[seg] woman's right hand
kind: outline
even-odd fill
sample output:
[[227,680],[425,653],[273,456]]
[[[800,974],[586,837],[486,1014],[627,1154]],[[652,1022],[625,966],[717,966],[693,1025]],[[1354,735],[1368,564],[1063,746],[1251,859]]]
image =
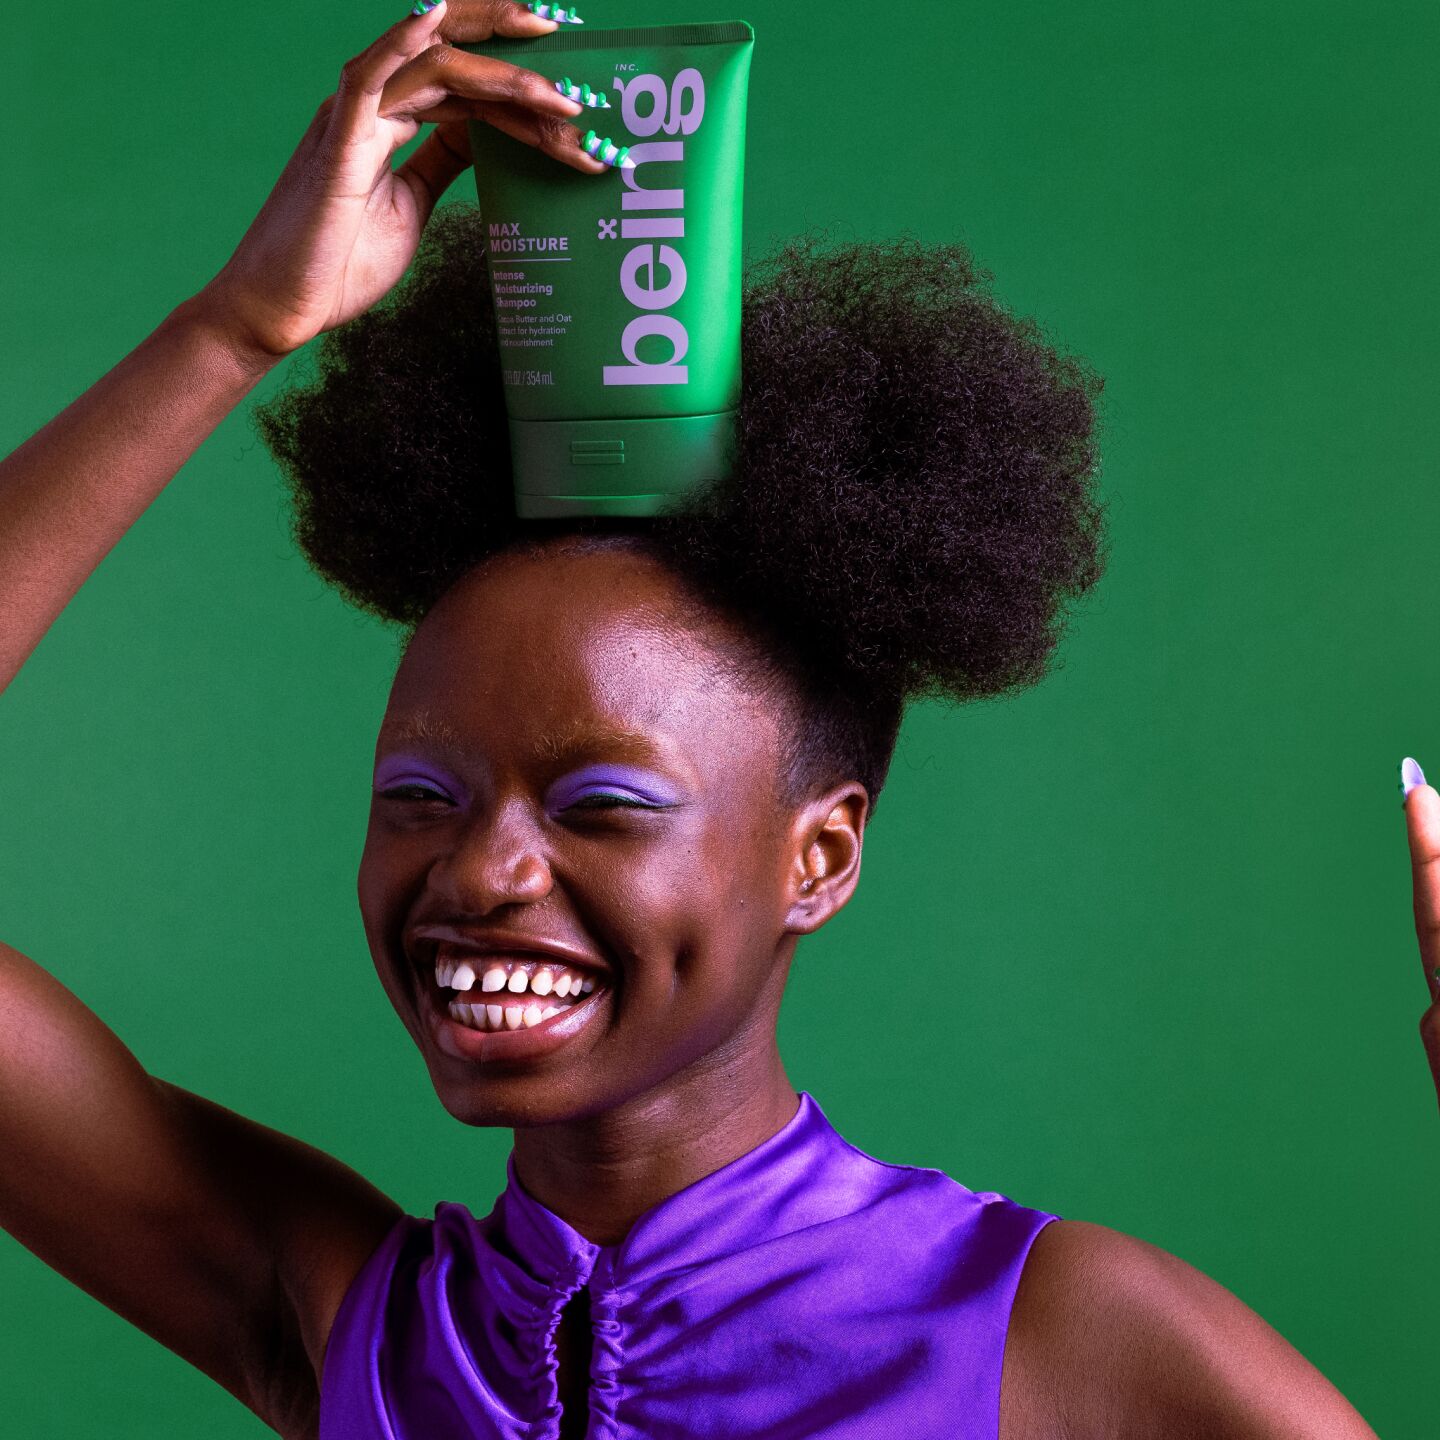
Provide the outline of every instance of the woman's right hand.
[[[467,126],[469,119],[482,119],[585,173],[602,174],[609,168],[586,153],[570,120],[584,108],[560,95],[545,77],[499,60],[474,55],[445,42],[545,35],[558,27],[512,0],[444,0],[424,15],[408,16],[342,67],[338,91],[323,102],[276,185],[233,255],[196,300],[240,352],[272,358],[290,353],[318,334],[365,312],[396,284],[410,264],[434,205],[456,177],[471,165]],[[398,170],[391,167],[392,155],[431,120],[438,127]]]

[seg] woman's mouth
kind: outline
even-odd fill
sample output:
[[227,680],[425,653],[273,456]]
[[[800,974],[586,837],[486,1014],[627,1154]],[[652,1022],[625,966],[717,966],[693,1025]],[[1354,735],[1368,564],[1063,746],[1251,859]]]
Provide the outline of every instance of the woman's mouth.
[[435,976],[441,997],[451,992],[446,1008],[451,1019],[475,1029],[493,1031],[533,1028],[562,1010],[571,1008],[596,989],[596,978],[568,965],[538,960],[514,960],[491,957],[446,955],[442,946],[435,963]]
[[532,954],[521,957],[467,954],[442,944],[436,952],[433,969],[434,985],[423,987],[427,1016],[440,1048],[457,1059],[520,1057],[542,1054],[576,1035],[598,1011],[610,988],[601,975]]

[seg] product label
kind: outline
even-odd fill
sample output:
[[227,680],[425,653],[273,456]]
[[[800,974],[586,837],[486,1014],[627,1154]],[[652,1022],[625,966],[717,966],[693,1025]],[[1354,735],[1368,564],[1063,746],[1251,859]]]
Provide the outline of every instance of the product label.
[[738,404],[744,103],[748,43],[738,30],[733,42],[653,44],[634,54],[610,45],[533,51],[536,70],[555,82],[579,75],[609,100],[574,121],[576,132],[595,131],[588,148],[612,158],[605,173],[578,175],[543,151],[476,121],[470,129],[501,371],[511,418],[519,421],[652,418],[721,414]]
[[[491,256],[491,276],[500,345],[507,349],[544,351],[554,348],[557,339],[567,335],[572,317],[553,303],[557,287],[549,270],[539,270],[539,265],[569,263],[569,237],[564,235],[524,235],[518,223],[501,221],[487,225],[487,248]],[[503,383],[515,386],[555,383],[552,367],[529,368],[506,366]],[[503,257],[521,256],[509,269]]]
[[[635,143],[628,148],[633,167],[622,170],[624,185],[618,239],[638,241],[622,258],[619,277],[620,293],[638,312],[619,335],[619,348],[626,363],[604,365],[602,372],[604,386],[688,384],[689,370],[683,362],[690,346],[687,328],[676,315],[667,313],[684,295],[688,277],[682,248],[662,241],[684,239],[684,139]],[[660,75],[647,73],[613,80],[612,88],[619,92],[624,123],[633,136],[692,135],[704,120],[705,82],[697,69],[685,68],[668,83]]]

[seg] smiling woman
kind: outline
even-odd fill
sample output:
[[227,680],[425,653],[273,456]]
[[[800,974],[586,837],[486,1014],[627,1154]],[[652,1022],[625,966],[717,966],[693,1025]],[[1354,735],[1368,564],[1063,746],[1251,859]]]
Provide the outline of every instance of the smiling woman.
[[[1091,587],[1101,571],[1090,401],[1099,383],[992,300],[972,259],[958,246],[791,244],[752,268],[745,298],[740,464],[661,518],[524,521],[515,517],[489,287],[473,260],[484,240],[478,212],[455,206],[433,218],[409,278],[384,304],[324,338],[314,380],[283,390],[257,411],[261,432],[291,481],[302,550],[351,600],[409,633],[377,749],[374,806],[360,876],[360,902],[380,979],[427,1059],[441,1101],[466,1123],[516,1126],[516,1164],[528,1188],[588,1236],[620,1240],[641,1212],[766,1140],[797,1105],[776,1049],[775,1024],[794,943],[844,906],[858,880],[863,831],[879,800],[905,700],[919,693],[972,699],[1034,682],[1057,641],[1065,600]],[[557,1147],[601,1144],[625,1134],[623,1186],[557,1168]],[[565,957],[591,987],[556,1004],[545,949]],[[674,1125],[705,1144],[679,1163],[665,1159]],[[423,408],[409,403],[409,377],[423,366],[437,381]]]
[[[1103,571],[1092,430],[1096,379],[997,304],[959,246],[790,244],[750,269],[744,302],[740,463],[659,518],[518,521],[512,512],[505,422],[477,213],[454,207],[433,220],[409,278],[385,303],[324,339],[315,375],[259,409],[260,430],[291,482],[301,549],[350,600],[408,633],[377,750],[375,797],[360,876],[360,903],[378,974],[452,1116],[515,1130],[508,1188],[487,1220],[445,1202],[430,1220],[401,1216],[351,1281],[330,1334],[320,1413],[330,1434],[384,1434],[374,1397],[422,1434],[454,1410],[472,1434],[508,1434],[502,1415],[521,1415],[544,1433],[626,1434],[1041,1435],[1369,1433],[1333,1388],[1232,1296],[1154,1247],[919,1170],[879,1165],[841,1142],[812,1098],[790,1087],[775,1036],[794,946],[849,901],[907,700],[1001,695],[1042,677],[1071,602]],[[436,377],[423,408],[409,403],[411,375]],[[458,1270],[471,1277],[460,1293],[427,1277]],[[1253,1356],[1290,1384],[1262,1383]]]
[[[44,1260],[224,1385],[282,1435],[355,1440],[801,1436],[980,1440],[1173,1435],[1358,1438],[1372,1433],[1326,1380],[1228,1292],[1154,1246],[917,1168],[879,1163],[849,1145],[787,1077],[775,1030],[795,946],[849,903],[907,701],[999,696],[1042,678],[1072,602],[1103,572],[1092,431],[1097,379],[1000,306],[959,246],[793,244],[752,268],[745,298],[740,450],[734,472],[650,520],[517,521],[475,212],[430,209],[469,161],[466,123],[483,118],[583,173],[600,175],[569,122],[582,108],[527,71],[453,48],[490,35],[541,35],[556,23],[507,0],[451,0],[408,17],[348,64],[264,209],[223,271],[137,350],[0,467],[0,681],[8,682],[86,576],[214,426],[276,361],[323,332],[318,374],[259,409],[261,431],[292,483],[301,549],[350,600],[407,632],[379,737],[358,898],[376,975],[451,1116],[515,1132],[506,1187],[486,1217],[450,1201],[413,1216],[332,1158],[149,1075],[97,1017],[34,962],[0,946],[0,1223]],[[398,171],[390,158],[429,119],[439,126]]]

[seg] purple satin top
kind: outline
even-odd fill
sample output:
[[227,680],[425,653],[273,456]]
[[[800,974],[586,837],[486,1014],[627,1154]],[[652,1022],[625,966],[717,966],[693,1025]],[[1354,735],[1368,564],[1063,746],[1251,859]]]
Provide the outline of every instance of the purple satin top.
[[403,1215],[355,1277],[337,1313],[323,1366],[319,1440],[555,1440],[559,1421],[553,1337],[561,1309],[580,1286],[589,1285],[593,1333],[588,1440],[694,1440],[762,1436],[777,1440],[997,1440],[1003,1352],[1014,1294],[1029,1246],[1054,1215],[1024,1207],[995,1192],[973,1192],[938,1171],[881,1163],[846,1143],[807,1093],[792,1120],[769,1141],[647,1211],[617,1246],[595,1246],[522,1190],[510,1161],[507,1187],[484,1220],[457,1203],[437,1203],[433,1220]]

